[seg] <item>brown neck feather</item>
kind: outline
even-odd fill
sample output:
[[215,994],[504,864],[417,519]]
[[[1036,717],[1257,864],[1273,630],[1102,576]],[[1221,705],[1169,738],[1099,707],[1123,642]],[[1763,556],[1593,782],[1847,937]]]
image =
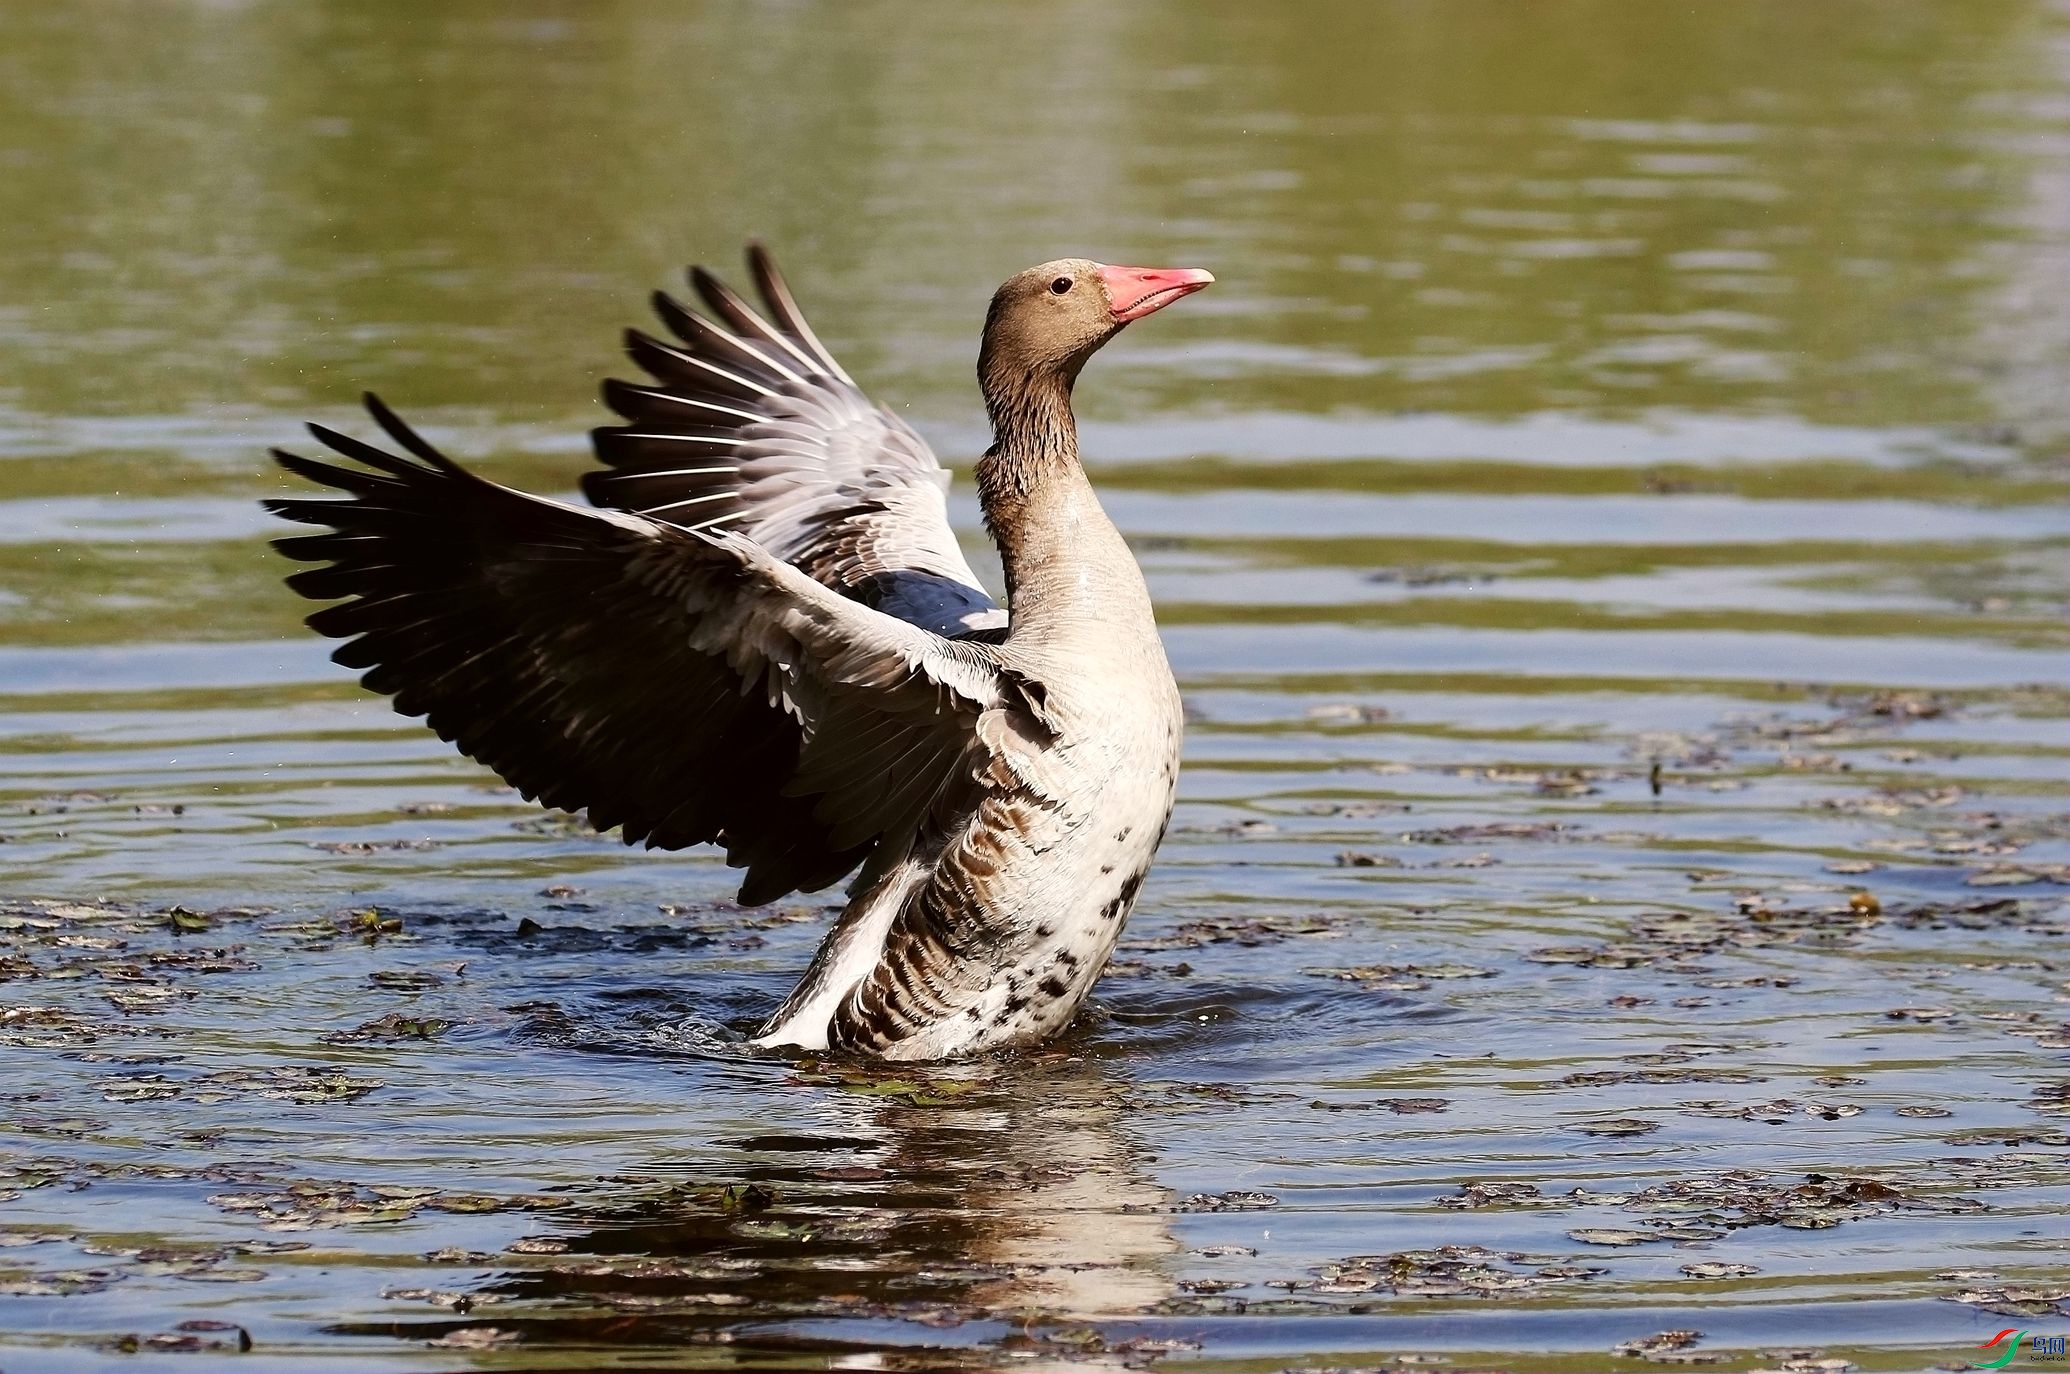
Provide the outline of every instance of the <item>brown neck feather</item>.
[[991,453],[1021,460],[1061,459],[1076,463],[1077,437],[1071,402],[1075,369],[1069,375],[1047,368],[1017,372],[1009,377],[983,378],[983,392],[994,431]]
[[996,438],[975,469],[976,484],[987,527],[1001,552],[1011,598],[1018,578],[1017,565],[1026,540],[1029,505],[1042,489],[1059,480],[1082,480],[1071,394],[1077,367],[991,367],[990,357],[981,364],[980,381]]

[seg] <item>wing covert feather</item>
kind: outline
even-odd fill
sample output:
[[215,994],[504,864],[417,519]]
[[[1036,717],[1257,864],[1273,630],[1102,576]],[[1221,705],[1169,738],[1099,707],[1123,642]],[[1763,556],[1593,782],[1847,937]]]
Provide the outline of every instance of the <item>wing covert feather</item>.
[[869,400],[813,333],[766,250],[753,244],[748,259],[767,317],[702,268],[692,269],[691,283],[715,319],[657,292],[654,306],[673,343],[629,330],[628,355],[650,375],[646,383],[606,382],[603,399],[626,423],[593,431],[594,447],[607,469],[586,475],[583,489],[592,502],[692,528],[736,531],[840,594],[942,635],[997,634],[1006,618],[965,560],[946,515],[947,473],[921,437],[903,420]]
[[747,868],[741,899],[757,902],[833,883],[887,838],[904,845],[924,815],[969,788],[980,765],[977,720],[1001,700],[1001,671],[988,645],[954,642],[842,596],[737,533],[697,531],[619,511],[583,509],[508,489],[459,468],[370,397],[368,408],[408,458],[314,425],[315,438],[356,467],[279,453],[288,470],[347,494],[347,500],[269,500],[274,514],[325,529],[275,541],[287,556],[316,565],[288,579],[302,596],[338,602],[308,617],[317,632],[345,640],[333,658],[363,672],[362,681],[532,797],[655,848],[722,842],[730,863]]

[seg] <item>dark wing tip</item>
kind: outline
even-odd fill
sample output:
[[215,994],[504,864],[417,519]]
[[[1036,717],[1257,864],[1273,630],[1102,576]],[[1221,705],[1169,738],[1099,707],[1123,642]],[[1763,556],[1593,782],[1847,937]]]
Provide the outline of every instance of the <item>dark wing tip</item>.
[[458,465],[422,437],[381,400],[375,392],[369,391],[362,394],[362,401],[368,412],[389,438],[414,456],[447,472],[459,472]]
[[[271,498],[262,502],[263,507],[270,515],[296,523],[315,525],[338,529],[345,514],[340,508],[354,506],[355,502],[335,500]],[[301,555],[289,553],[290,558]]]
[[386,470],[419,471],[412,464],[371,444],[317,422],[307,422],[306,427],[309,434],[335,453]]
[[607,378],[600,385],[599,392],[603,404],[624,419],[630,420],[640,413],[638,400],[639,390],[632,384],[617,378]]
[[818,361],[832,377],[851,386],[855,383],[813,331],[768,248],[758,239],[749,239],[747,247],[747,259],[752,277],[772,320]]
[[790,293],[772,253],[760,239],[751,239],[747,241],[746,256],[750,272],[760,288],[767,293],[773,287],[776,295],[788,298]]
[[705,338],[708,327],[690,308],[664,291],[656,290],[651,294],[650,303],[654,314],[678,339],[694,348]]

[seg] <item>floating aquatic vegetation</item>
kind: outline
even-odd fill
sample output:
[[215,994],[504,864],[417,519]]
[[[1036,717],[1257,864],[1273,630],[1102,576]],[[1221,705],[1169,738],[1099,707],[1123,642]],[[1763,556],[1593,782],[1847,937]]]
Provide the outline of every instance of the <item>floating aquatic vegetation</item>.
[[518,1344],[522,1338],[518,1331],[487,1326],[473,1326],[454,1329],[424,1343],[431,1348],[466,1350],[491,1350],[504,1348]]
[[367,856],[390,852],[410,852],[430,850],[440,847],[437,841],[426,839],[398,839],[386,841],[308,841],[308,847],[324,853],[341,856]]
[[602,843],[616,843],[615,836],[599,832],[589,824],[585,817],[564,812],[550,811],[542,814],[511,821],[510,828],[522,833],[560,840],[584,840]]
[[1475,1183],[1433,1200],[1440,1206],[1458,1209],[1527,1207],[1614,1206],[1630,1212],[1674,1214],[1646,1221],[1642,1227],[1584,1227],[1569,1231],[1569,1237],[1590,1245],[1627,1246],[1666,1241],[1713,1239],[1729,1231],[1771,1225],[1792,1229],[1818,1229],[1897,1211],[1957,1214],[1986,1211],[1983,1202],[1938,1191],[1941,1179],[1932,1184],[1900,1178],[1898,1184],[1871,1177],[1810,1174],[1795,1182],[1747,1171],[1736,1170],[1655,1184],[1616,1194],[1590,1194],[1578,1189],[1566,1195],[1546,1195],[1534,1184],[1512,1181]]
[[1106,1344],[1106,1350],[1132,1363],[1153,1361],[1166,1355],[1201,1350],[1204,1343],[1200,1340],[1174,1336],[1159,1337],[1134,1336]]
[[343,932],[365,937],[371,943],[383,936],[401,935],[404,931],[404,921],[400,915],[377,908],[370,908],[350,913],[334,922]]
[[1548,1206],[1563,1205],[1556,1199],[1544,1196],[1535,1184],[1513,1181],[1495,1180],[1465,1184],[1458,1193],[1441,1196],[1433,1200],[1437,1205],[1457,1209],[1471,1209],[1486,1206]]
[[1434,1097],[1397,1097],[1355,1102],[1330,1102],[1315,1100],[1309,1103],[1310,1109],[1328,1111],[1360,1111],[1385,1110],[1400,1115],[1425,1114],[1443,1112],[1450,1106],[1450,1099]]
[[1851,772],[1854,765],[1838,756],[1828,753],[1799,754],[1791,752],[1786,748],[1777,761],[1785,771],[1832,772]]
[[800,1062],[790,1082],[831,1087],[862,1097],[891,1099],[914,1107],[939,1107],[952,1105],[979,1089],[980,1084],[945,1073],[912,1072],[901,1076],[886,1076],[865,1065],[846,1065],[823,1061],[805,1060]]
[[1813,804],[1818,810],[1885,817],[1897,817],[1924,811],[1949,809],[1964,800],[1970,794],[1958,784],[1926,788],[1888,786],[1865,794],[1848,794],[1820,799]]
[[2025,864],[2018,866],[1995,866],[1970,873],[1965,879],[1966,885],[1973,887],[2029,886],[2044,883],[2070,886],[2070,864]]
[[1212,1110],[1218,1107],[1297,1101],[1301,1094],[1235,1084],[1208,1082],[1166,1082],[1144,1084],[1114,1099],[1116,1105],[1124,1110],[1169,1113],[1183,1113]]
[[1631,1083],[1654,1084],[1718,1083],[1735,1084],[1749,1084],[1767,1081],[1764,1077],[1742,1070],[1699,1067],[1655,1067],[1625,1070],[1605,1070],[1579,1071],[1565,1075],[1560,1081],[1561,1086],[1606,1086]]
[[1946,925],[1980,928],[2033,924],[2039,929],[2062,929],[2062,923],[2047,924],[2015,898],[1909,903],[1891,909],[1866,894],[1853,894],[1845,901],[1817,907],[1774,906],[1766,897],[1754,893],[1736,898],[1730,913],[1663,912],[1630,919],[1624,939],[1596,945],[1542,947],[1522,956],[1529,962],[1615,969],[1651,966],[1668,973],[1706,972],[1694,960],[1716,954],[1778,946],[1850,944],[1867,932],[1886,925],[1902,929],[1939,928]]
[[1663,957],[1659,952],[1628,946],[1602,945],[1598,946],[1558,946],[1535,949],[1521,956],[1528,962],[1544,964],[1568,964],[1593,968],[1627,969],[1650,964]]
[[513,1241],[505,1247],[505,1253],[533,1255],[549,1255],[566,1253],[570,1247],[565,1240],[548,1237],[524,1237]]
[[1435,564],[1414,564],[1376,569],[1364,574],[1364,580],[1381,585],[1396,584],[1411,588],[1474,583],[1499,580],[1500,574],[1485,568]]
[[478,1307],[496,1304],[502,1299],[495,1293],[478,1293],[417,1287],[383,1289],[380,1295],[384,1300],[418,1302],[466,1314]]
[[1619,1356],[1641,1358],[1652,1362],[1673,1363],[1717,1363],[1729,1358],[1725,1353],[1698,1352],[1693,1349],[1704,1333],[1691,1329],[1676,1329],[1622,1342],[1612,1347],[1611,1353]]
[[367,975],[367,981],[378,987],[391,991],[423,991],[443,986],[447,980],[438,973],[423,969],[384,969],[371,972]]
[[[638,1257],[598,1257],[549,1265],[547,1271],[560,1276],[625,1280],[688,1280],[702,1282],[753,1277],[762,1271],[751,1262],[728,1260],[701,1263]],[[810,1234],[796,1227],[788,1230],[760,1233],[778,1238],[802,1238]]]
[[2037,1144],[2055,1147],[2070,1146],[2070,1133],[2057,1129],[2025,1127],[1976,1128],[1942,1137],[1947,1145],[1962,1147],[1990,1147],[2009,1148],[2027,1144]]
[[2013,1317],[2047,1317],[2070,1315],[2070,1287],[2013,1284],[1988,1287],[1965,1288],[1944,1296],[1946,1300],[1968,1305],[1997,1315]]
[[234,1323],[210,1319],[191,1319],[178,1323],[172,1330],[143,1337],[133,1334],[112,1338],[102,1347],[113,1353],[129,1355],[147,1351],[166,1353],[202,1353],[206,1352],[247,1353],[254,1349],[254,1343],[247,1329]]
[[231,1093],[247,1093],[261,1097],[309,1104],[357,1101],[386,1085],[381,1079],[356,1075],[342,1068],[322,1065],[276,1065],[259,1068],[218,1070],[200,1075],[193,1082]]
[[1308,968],[1301,971],[1307,975],[1353,982],[1366,989],[1378,991],[1426,991],[1432,981],[1489,978],[1497,976],[1497,970],[1471,965],[1452,963],[1431,964],[1369,965],[1347,968]]
[[[1438,1355],[1423,1356],[1413,1355],[1396,1355],[1389,1364],[1378,1366],[1295,1366],[1282,1368],[1273,1374],[1414,1374],[1424,1366],[1449,1364],[1449,1357]],[[1446,1374],[1512,1374],[1507,1368],[1475,1366],[1446,1369]]]
[[1372,819],[1385,815],[1404,813],[1414,809],[1410,803],[1363,798],[1356,800],[1311,802],[1300,808],[1307,815],[1336,817],[1344,819]]
[[1881,690],[1865,695],[1837,695],[1829,699],[1833,705],[1846,708],[1856,716],[1867,715],[1899,720],[1935,719],[1950,713],[1954,707],[1953,699],[1942,694],[1910,691]]
[[1717,1279],[1751,1277],[1761,1272],[1755,1265],[1730,1262],[1704,1261],[1680,1266],[1680,1272],[1686,1276],[1701,1279]]
[[1200,948],[1216,944],[1233,944],[1250,949],[1304,937],[1337,937],[1345,934],[1343,922],[1321,914],[1261,912],[1194,918],[1172,925],[1165,934],[1125,936],[1117,947],[1125,951],[1141,953]]
[[1494,1250],[1474,1245],[1446,1245],[1379,1255],[1357,1255],[1316,1267],[1307,1278],[1267,1280],[1267,1286],[1306,1296],[1329,1298],[1379,1294],[1413,1298],[1451,1298],[1515,1297],[1547,1291],[1604,1273],[1600,1268],[1554,1264],[1519,1252]]
[[1219,1194],[1198,1193],[1190,1195],[1166,1210],[1183,1213],[1246,1211],[1271,1209],[1280,1205],[1280,1198],[1270,1193],[1247,1190],[1232,1190]]
[[329,1034],[323,1037],[325,1042],[335,1044],[401,1042],[436,1039],[454,1024],[450,1019],[435,1017],[416,1017],[397,1012],[390,1012],[363,1023],[351,1030]]
[[1779,1098],[1759,1103],[1744,1104],[1721,1100],[1687,1100],[1675,1104],[1684,1114],[1723,1119],[1759,1121],[1774,1125],[1785,1124],[1800,1115],[1832,1121],[1860,1115],[1863,1109],[1857,1105],[1805,1102],[1789,1098]]
[[446,1246],[423,1254],[421,1258],[427,1265],[462,1265],[478,1267],[494,1263],[498,1257],[487,1252],[469,1250],[456,1246]]
[[384,1184],[363,1185],[345,1181],[293,1179],[266,1182],[265,1186],[209,1195],[206,1201],[225,1212],[249,1217],[268,1231],[299,1231],[341,1226],[383,1225],[411,1220],[424,1211],[469,1214],[516,1211],[553,1211],[569,1206],[568,1198],[541,1194],[496,1195],[446,1192],[434,1187]]
[[163,1074],[124,1075],[104,1083],[101,1090],[103,1099],[110,1102],[127,1102],[168,1099],[178,1097],[182,1091],[182,1085],[168,1080]]
[[126,1276],[119,1271],[111,1270],[77,1270],[27,1271],[0,1275],[0,1296],[37,1297],[66,1297],[103,1291],[111,1284]]
[[1588,838],[1586,833],[1570,823],[1555,821],[1526,821],[1478,823],[1403,832],[1398,838],[1404,843],[1431,845],[1483,844],[1497,841],[1574,842]]
[[[1571,767],[1470,767],[1448,770],[1456,776],[1503,785],[1528,784],[1536,797],[1563,798],[1591,795],[1599,791],[1598,782],[1622,779],[1630,775],[1618,770]],[[1518,823],[1498,823],[1486,826],[1461,828],[1485,830],[1487,838],[1549,839],[1561,827]],[[1423,842],[1452,843],[1458,840],[1436,840]]]
[[1567,1233],[1570,1239],[1593,1245],[1619,1247],[1635,1246],[1662,1241],[1668,1238],[1654,1231],[1644,1231],[1627,1228],[1591,1228],[1575,1228]]
[[1748,1374],[1844,1374],[1859,1367],[1852,1362],[1838,1357],[1822,1357],[1818,1350],[1771,1350],[1763,1352],[1764,1357],[1778,1362],[1772,1366],[1749,1371]]

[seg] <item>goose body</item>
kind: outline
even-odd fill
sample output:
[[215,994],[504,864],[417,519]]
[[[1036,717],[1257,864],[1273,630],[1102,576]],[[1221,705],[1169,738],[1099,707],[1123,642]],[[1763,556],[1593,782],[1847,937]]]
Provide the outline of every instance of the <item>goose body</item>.
[[655,848],[723,843],[751,904],[853,875],[848,903],[804,976],[755,1042],[923,1061],[1031,1043],[1063,1029],[1086,999],[1126,920],[1172,811],[1183,716],[1140,571],[1079,465],[1069,396],[1080,366],[1121,327],[1212,281],[1207,274],[1054,261],[1012,277],[992,299],[978,371],[996,439],[976,468],[980,500],[1007,577],[1005,609],[983,590],[946,523],[946,474],[917,433],[867,399],[814,335],[764,252],[749,253],[765,314],[698,269],[691,278],[711,317],[657,296],[672,342],[630,332],[627,349],[650,380],[606,383],[605,398],[626,423],[594,432],[602,467],[583,480],[592,508],[550,501],[491,483],[454,464],[369,396],[368,407],[402,455],[311,425],[315,437],[354,467],[277,453],[288,470],[348,494],[346,500],[271,500],[276,515],[327,529],[275,542],[288,556],[320,565],[289,577],[296,592],[335,603],[308,617],[318,632],[348,640],[333,657],[528,795]]

